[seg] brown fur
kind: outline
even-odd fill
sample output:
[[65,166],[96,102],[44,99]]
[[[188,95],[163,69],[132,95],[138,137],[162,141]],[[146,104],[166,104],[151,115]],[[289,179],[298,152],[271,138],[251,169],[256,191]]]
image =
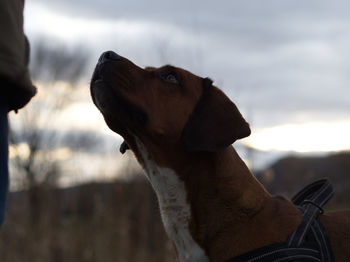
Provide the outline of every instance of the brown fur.
[[[157,165],[175,170],[179,177],[185,184],[188,202],[192,208],[191,227],[191,234],[213,262],[221,262],[256,248],[276,242],[284,242],[291,233],[301,223],[301,214],[289,200],[279,196],[271,196],[250,172],[231,145],[235,140],[250,134],[249,127],[233,103],[218,89],[210,84],[208,94],[204,94],[203,83],[208,84],[209,80],[205,80],[185,70],[169,66],[154,68],[141,69],[123,57],[120,61],[110,61],[97,66],[91,85],[91,90],[94,101],[103,114],[109,127],[123,136],[130,148],[134,151],[137,158],[141,160],[133,135],[137,135],[144,144]],[[329,234],[337,262],[346,262],[350,256],[350,211],[329,213],[320,217]],[[180,84],[169,83],[162,78],[162,74],[174,73]],[[127,110],[125,105],[131,105],[136,108]]]

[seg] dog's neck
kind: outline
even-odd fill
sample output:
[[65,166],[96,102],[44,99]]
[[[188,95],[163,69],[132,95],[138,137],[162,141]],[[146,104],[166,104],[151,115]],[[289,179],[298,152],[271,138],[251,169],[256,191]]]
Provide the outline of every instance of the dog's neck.
[[[219,153],[198,155],[179,159],[177,153],[170,149],[174,154],[175,159],[171,159],[171,153],[158,155],[151,149],[147,148],[139,139],[135,138],[136,142],[138,159],[144,168],[151,183],[157,195],[164,226],[177,251],[180,262],[193,262],[222,261],[236,254],[234,248],[240,240],[237,234],[262,208],[264,201],[271,197],[254,177],[232,147],[226,149]],[[163,158],[167,154],[167,159]]]
[[187,193],[184,182],[180,180],[173,169],[158,166],[145,146],[136,136],[135,138],[135,143],[137,147],[136,155],[137,155],[139,161],[145,170],[150,181],[157,195],[163,223],[165,228],[177,251],[179,262],[210,262],[204,251],[193,238],[190,232],[191,206],[189,204],[187,198]]

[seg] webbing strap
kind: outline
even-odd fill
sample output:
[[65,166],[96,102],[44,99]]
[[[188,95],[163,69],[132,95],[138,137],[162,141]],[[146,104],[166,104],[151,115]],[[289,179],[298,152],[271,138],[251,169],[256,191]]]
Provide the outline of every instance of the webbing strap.
[[290,235],[289,239],[286,243],[272,244],[249,252],[226,261],[227,262],[302,262],[306,261],[327,262],[333,262],[334,258],[327,232],[317,218],[318,214],[323,212],[322,207],[333,195],[334,193],[333,187],[327,179],[323,179],[315,182],[306,187],[291,199],[301,212],[303,216],[303,219],[299,227]]
[[330,262],[334,261],[334,258],[329,239],[328,235],[322,224],[317,220],[316,219],[311,227],[311,228],[313,236],[319,247],[321,257],[321,261],[326,262]]
[[322,207],[334,194],[334,190],[330,182],[326,179],[322,179],[313,183],[309,185],[297,194],[292,200],[295,205],[299,206],[301,210],[303,215],[303,219],[300,226],[293,232],[288,241],[288,246],[293,247],[299,247],[304,239],[312,224],[320,212],[323,212]]

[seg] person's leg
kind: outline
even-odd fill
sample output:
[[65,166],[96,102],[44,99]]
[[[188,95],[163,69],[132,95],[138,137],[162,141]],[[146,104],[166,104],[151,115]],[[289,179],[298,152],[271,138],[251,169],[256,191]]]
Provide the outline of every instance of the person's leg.
[[6,105],[0,101],[0,228],[5,218],[6,198],[7,194],[9,181],[8,174],[8,119],[7,117],[8,109]]

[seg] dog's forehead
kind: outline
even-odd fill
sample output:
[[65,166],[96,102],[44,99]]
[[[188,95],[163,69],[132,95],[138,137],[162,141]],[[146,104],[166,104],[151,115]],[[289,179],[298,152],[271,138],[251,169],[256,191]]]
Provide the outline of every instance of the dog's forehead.
[[146,66],[144,69],[147,71],[154,71],[158,68],[151,66]]
[[148,66],[143,69],[146,71],[152,73],[154,77],[158,78],[159,77],[163,77],[168,74],[173,74],[179,80],[181,88],[180,90],[184,91],[184,90],[193,92],[197,94],[196,97],[202,92],[202,86],[203,78],[190,72],[185,69],[180,68],[169,64],[160,67],[156,67]]
[[197,78],[201,79],[201,77],[194,74],[182,68],[177,67],[169,64],[159,67],[147,66],[144,68],[146,71],[153,72],[169,72],[178,73],[180,77],[189,78],[194,77],[192,78]]

